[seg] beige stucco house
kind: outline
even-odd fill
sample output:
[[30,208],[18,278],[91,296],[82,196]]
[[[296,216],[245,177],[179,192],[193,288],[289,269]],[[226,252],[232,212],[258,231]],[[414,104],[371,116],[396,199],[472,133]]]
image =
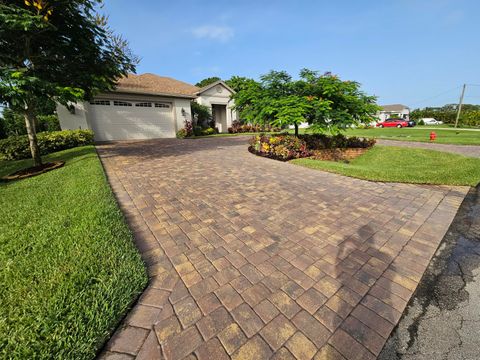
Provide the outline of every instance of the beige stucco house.
[[380,122],[385,120],[391,117],[399,117],[406,120],[409,120],[410,111],[409,107],[402,104],[393,104],[391,105],[383,105],[382,104],[381,109],[378,113],[377,116]]
[[192,120],[190,102],[194,100],[203,105],[210,107],[217,126],[220,132],[226,132],[236,118],[236,113],[232,108],[234,104],[231,95],[235,92],[221,80],[202,88],[167,77],[147,73],[139,75],[131,74],[124,78],[120,79],[115,91],[99,94],[90,102],[74,104],[69,108],[59,105],[57,108],[61,129],[93,129],[96,141],[165,138],[173,138],[178,130],[184,127],[185,120]]

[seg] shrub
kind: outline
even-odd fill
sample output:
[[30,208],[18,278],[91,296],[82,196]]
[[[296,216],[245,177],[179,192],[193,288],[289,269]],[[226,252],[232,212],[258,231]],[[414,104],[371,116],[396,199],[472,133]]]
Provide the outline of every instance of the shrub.
[[210,121],[211,123],[212,117],[210,107],[203,105],[199,104],[195,101],[191,101],[191,108],[192,118],[194,119],[194,123],[198,126],[202,127],[208,125]]
[[421,119],[418,121],[418,125],[425,125],[425,123],[423,119]]
[[203,130],[201,126],[194,126],[193,128],[193,132],[195,136],[199,136],[202,135]]
[[305,141],[297,137],[289,135],[274,135],[276,136],[262,134],[256,136],[251,139],[249,149],[250,151],[259,155],[275,159],[285,161],[296,158],[306,157],[311,155],[307,148]]
[[216,133],[215,129],[211,128],[206,128],[208,129],[204,129],[201,131],[201,135],[205,136],[212,135]]
[[[89,145],[93,143],[94,133],[90,130],[63,130],[65,131],[43,132],[37,134],[38,143],[41,155],[80,146]],[[31,157],[28,138],[25,134],[18,136],[13,136],[6,139],[0,140],[0,156],[7,160],[17,160]]]
[[38,115],[37,118],[38,123],[37,126],[37,131],[40,132],[46,131],[49,132],[57,131],[61,131],[61,129],[58,117],[55,113],[51,115]]
[[329,136],[322,134],[307,134],[303,135],[298,136],[305,141],[307,145],[308,149],[313,150],[330,149],[339,148],[366,148],[370,147],[374,145],[376,141],[375,139],[352,137],[347,137],[341,134],[333,136]]
[[353,137],[347,137],[343,135],[328,136],[321,134],[295,136],[287,134],[273,135],[261,134],[252,138],[250,142],[249,151],[258,155],[284,161],[297,158],[308,157],[312,155],[314,151],[326,149],[366,148],[373,146],[376,141],[372,139]]
[[185,136],[186,137],[190,137],[194,135],[194,131],[192,122],[188,120],[185,120],[184,124]]
[[186,133],[187,134],[185,129],[183,128],[178,131],[177,130],[176,137],[179,139],[184,139],[186,137]]

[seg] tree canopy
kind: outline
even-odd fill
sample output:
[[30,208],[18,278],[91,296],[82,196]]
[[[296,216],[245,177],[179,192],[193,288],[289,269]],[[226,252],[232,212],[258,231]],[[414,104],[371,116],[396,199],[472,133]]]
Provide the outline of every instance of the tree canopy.
[[[415,120],[418,120],[422,118],[434,118],[441,121],[445,123],[455,123],[456,118],[458,109],[458,104],[447,104],[441,107],[428,107],[421,109],[415,109],[410,113],[410,117]],[[468,104],[463,104],[459,122],[461,125],[474,126],[480,126],[480,105]]]
[[196,83],[195,86],[199,87],[201,88],[209,85],[221,80],[221,78],[220,78],[216,76],[212,77],[209,77],[202,80]]
[[343,81],[337,76],[330,73],[319,74],[318,72],[303,68],[300,73],[300,78],[296,81],[286,71],[272,71],[260,77],[260,82],[249,79],[244,79],[234,96],[235,106],[240,113],[241,118],[251,123],[268,124],[276,126],[283,126],[294,125],[298,134],[299,123],[308,122],[313,130],[336,132],[345,128],[350,125],[366,122],[371,122],[379,108],[376,104],[376,97],[368,95],[361,91],[359,83],[352,81]]
[[35,165],[41,164],[41,160],[36,142],[36,108],[48,100],[63,104],[91,98],[95,92],[109,90],[114,87],[119,77],[135,71],[136,58],[129,49],[127,42],[108,28],[107,19],[96,12],[97,7],[102,4],[100,0],[76,0],[48,2],[44,0],[0,0],[0,102],[7,104],[10,109],[23,113]]

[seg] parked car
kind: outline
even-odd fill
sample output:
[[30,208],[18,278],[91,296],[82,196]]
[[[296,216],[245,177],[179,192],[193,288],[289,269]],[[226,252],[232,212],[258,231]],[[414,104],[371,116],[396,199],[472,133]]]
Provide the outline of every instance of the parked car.
[[408,121],[404,119],[395,118],[391,118],[381,122],[377,123],[377,125],[376,126],[381,128],[386,127],[396,127],[398,128],[407,127],[409,126]]
[[413,120],[407,120],[408,124],[408,127],[413,127],[417,125],[417,123]]
[[422,120],[425,125],[438,125],[443,124],[443,122],[435,119],[433,118],[423,118],[419,120]]

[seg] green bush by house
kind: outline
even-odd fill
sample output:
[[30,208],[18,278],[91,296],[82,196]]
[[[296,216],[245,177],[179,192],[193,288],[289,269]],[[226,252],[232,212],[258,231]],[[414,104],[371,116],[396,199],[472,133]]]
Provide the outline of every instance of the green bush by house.
[[[62,131],[37,133],[37,136],[41,154],[44,155],[54,152],[81,146],[89,145],[93,143],[94,135],[91,130],[66,130]],[[19,136],[14,136],[0,140],[0,158],[7,160],[16,160],[25,159],[31,157],[28,139],[26,135]]]

